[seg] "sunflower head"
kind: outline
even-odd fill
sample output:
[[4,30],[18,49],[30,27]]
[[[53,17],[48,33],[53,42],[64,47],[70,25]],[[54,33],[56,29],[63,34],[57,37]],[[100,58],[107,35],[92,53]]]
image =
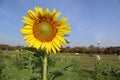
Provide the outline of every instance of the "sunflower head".
[[23,34],[24,38],[23,38],[26,44],[30,47],[35,47],[37,49],[44,49],[44,48],[46,49],[46,53],[50,53],[54,52],[55,53],[61,49],[61,45],[66,44],[66,40],[62,37],[67,36],[70,31],[70,27],[68,26],[71,26],[67,23],[67,18],[64,18],[58,19],[59,15],[60,17],[61,12],[56,12],[56,9],[54,9],[51,13],[50,11],[47,7],[45,11],[43,11],[41,7],[35,7],[35,12],[31,10],[28,10],[28,16],[23,16],[23,22],[25,23],[23,27],[23,28],[20,29],[20,32]]

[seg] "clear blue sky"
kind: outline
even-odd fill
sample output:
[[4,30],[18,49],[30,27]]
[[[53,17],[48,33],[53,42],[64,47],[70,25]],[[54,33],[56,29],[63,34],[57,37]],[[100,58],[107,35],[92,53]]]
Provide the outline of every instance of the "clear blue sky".
[[72,31],[70,35],[70,36],[66,39],[72,43],[68,44],[72,47],[77,46],[87,46],[92,45],[97,46],[97,41],[100,40],[101,40],[101,42],[100,46],[104,47],[111,46],[120,46],[120,0],[0,0],[0,43],[14,45],[24,45],[24,43],[22,40],[22,36],[20,32],[19,31],[20,28],[23,27],[22,16],[27,15],[27,10],[30,9],[34,10],[34,6],[39,6],[43,8],[44,9],[48,8],[51,10],[55,8],[62,13],[60,17],[67,17],[68,19],[68,23],[72,24],[71,25],[71,29]]

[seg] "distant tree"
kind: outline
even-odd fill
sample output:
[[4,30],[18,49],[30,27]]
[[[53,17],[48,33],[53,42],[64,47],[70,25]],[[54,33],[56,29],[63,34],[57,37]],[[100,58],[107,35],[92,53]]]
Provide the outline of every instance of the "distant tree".
[[61,52],[64,53],[70,53],[71,51],[71,50],[70,46],[66,46],[68,47],[62,48]]
[[74,47],[74,49],[73,47],[71,51],[74,53],[80,53],[81,52],[81,48],[79,47]]
[[81,53],[89,53],[89,52],[88,48],[83,46],[82,48],[81,46]]
[[[90,53],[94,54],[98,52],[98,47],[93,47],[95,46],[91,45],[88,47],[89,53]],[[99,50],[100,52],[100,47]]]
[[21,46],[12,46],[5,44],[0,44],[0,49],[6,51],[4,50],[11,51],[15,50],[19,48],[20,50]]

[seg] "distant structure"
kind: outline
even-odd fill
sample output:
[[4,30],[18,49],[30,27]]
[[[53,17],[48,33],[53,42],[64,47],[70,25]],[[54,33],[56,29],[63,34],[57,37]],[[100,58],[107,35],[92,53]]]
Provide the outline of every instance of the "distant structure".
[[99,50],[101,41],[99,40],[97,41],[98,45],[98,54],[100,54],[100,48]]
[[98,49],[100,46],[101,41],[100,40],[96,41],[98,42]]

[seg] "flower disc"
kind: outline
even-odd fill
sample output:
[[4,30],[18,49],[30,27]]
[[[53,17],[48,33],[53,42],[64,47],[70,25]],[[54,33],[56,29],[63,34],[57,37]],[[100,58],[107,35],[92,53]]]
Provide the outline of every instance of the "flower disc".
[[50,23],[46,22],[42,22],[40,23],[36,24],[38,25],[35,24],[34,26],[33,33],[35,37],[39,40],[43,42],[48,42],[52,40],[55,36],[56,32],[55,33],[56,30]]

